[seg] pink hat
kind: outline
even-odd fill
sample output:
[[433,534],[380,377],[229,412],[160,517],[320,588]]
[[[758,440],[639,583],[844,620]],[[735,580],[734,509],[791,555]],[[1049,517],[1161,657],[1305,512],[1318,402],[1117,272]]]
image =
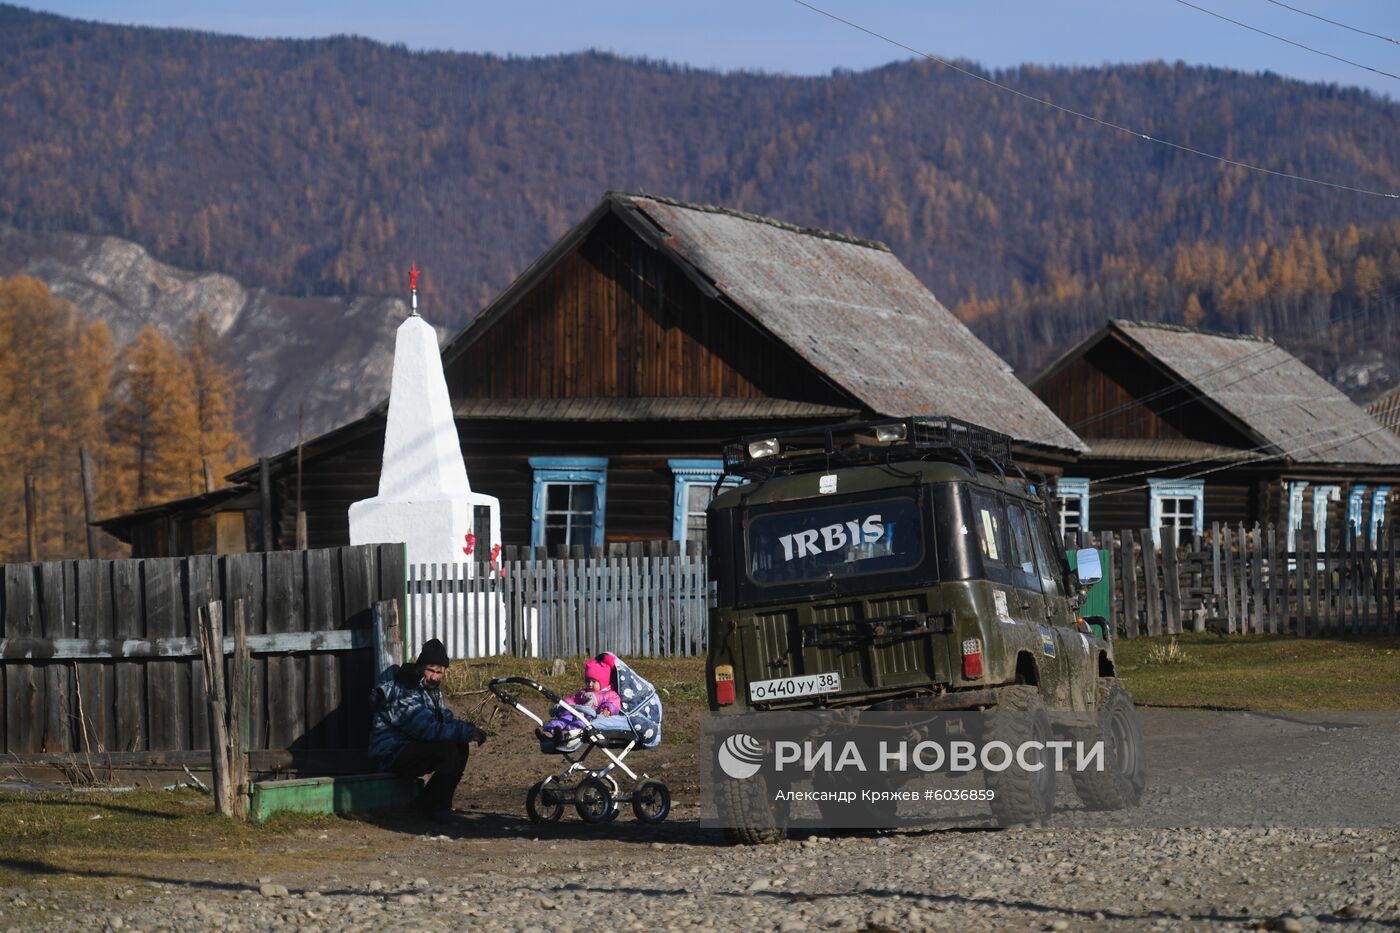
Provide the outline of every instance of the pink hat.
[[585,679],[595,680],[603,687],[609,686],[611,682],[611,668],[602,662],[592,659],[584,662],[583,670]]

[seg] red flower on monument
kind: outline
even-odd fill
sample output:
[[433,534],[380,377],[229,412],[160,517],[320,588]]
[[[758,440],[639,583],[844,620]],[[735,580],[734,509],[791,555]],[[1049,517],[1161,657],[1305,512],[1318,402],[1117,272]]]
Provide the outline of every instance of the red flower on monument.
[[[490,555],[490,564],[493,568],[496,566],[502,550],[501,544],[497,543],[492,548]],[[499,572],[502,577],[506,577],[506,571],[502,563]]]
[[465,545],[463,548],[463,553],[469,556],[473,554],[475,549],[476,541],[475,535],[468,532],[465,536]]

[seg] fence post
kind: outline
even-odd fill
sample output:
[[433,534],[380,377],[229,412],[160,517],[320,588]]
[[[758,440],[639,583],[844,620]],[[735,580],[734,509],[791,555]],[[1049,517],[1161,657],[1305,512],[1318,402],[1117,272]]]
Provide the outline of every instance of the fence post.
[[222,603],[215,601],[200,609],[198,621],[203,662],[205,692],[208,715],[213,795],[216,812],[233,817],[235,794],[232,785],[230,745],[226,716],[227,706],[224,679],[224,665]]
[[1226,630],[1227,634],[1234,634],[1236,630],[1237,615],[1236,580],[1234,569],[1234,547],[1232,529],[1227,524],[1221,527],[1220,549],[1223,555],[1223,573],[1225,586]]
[[376,603],[373,608],[373,631],[375,678],[376,683],[386,668],[402,663],[402,649],[403,643],[400,628],[397,600],[384,600]]
[[234,796],[233,801],[235,819],[247,820],[250,790],[248,776],[248,742],[247,727],[250,716],[250,695],[248,687],[251,667],[251,657],[247,642],[247,619],[244,599],[236,599],[233,604],[234,646],[229,694],[229,724],[231,756],[230,782]]
[[1134,546],[1134,536],[1132,530],[1124,530],[1120,543],[1124,599],[1124,616],[1126,637],[1135,638],[1140,635],[1136,583],[1136,566]]
[[1146,614],[1147,633],[1153,637],[1162,633],[1159,575],[1156,543],[1151,529],[1142,529],[1141,534],[1142,560],[1144,571]]
[[1182,630],[1182,619],[1179,550],[1180,544],[1176,529],[1173,528],[1171,538],[1163,543],[1163,568],[1165,587],[1166,622],[1165,631],[1170,634],[1180,634]]
[[1278,633],[1280,629],[1280,595],[1282,591],[1280,587],[1281,568],[1279,564],[1275,524],[1271,523],[1267,526],[1266,534],[1268,567],[1269,572],[1268,587],[1269,592],[1267,630],[1270,633]]
[[1266,593],[1263,582],[1263,563],[1264,555],[1262,531],[1257,521],[1250,535],[1251,567],[1253,596],[1252,615],[1253,630],[1257,633],[1264,632],[1264,614],[1266,601]]
[[1212,579],[1211,584],[1212,602],[1210,614],[1218,618],[1220,614],[1222,596],[1225,590],[1222,584],[1222,541],[1221,526],[1219,522],[1212,522]]

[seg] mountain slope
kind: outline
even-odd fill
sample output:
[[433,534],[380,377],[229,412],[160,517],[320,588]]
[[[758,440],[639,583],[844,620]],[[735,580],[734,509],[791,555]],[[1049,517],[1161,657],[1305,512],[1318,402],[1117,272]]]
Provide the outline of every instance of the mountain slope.
[[0,226],[0,279],[22,273],[43,280],[53,293],[107,323],[118,345],[126,344],[148,322],[172,339],[184,341],[195,313],[208,313],[223,339],[228,356],[244,378],[248,430],[255,452],[278,452],[296,442],[299,412],[308,438],[358,415],[387,396],[393,349],[393,330],[409,311],[405,302],[395,299],[291,298],[244,286],[227,275],[186,271],[161,263],[136,244],[116,238],[68,234],[31,234]]
[[[1001,295],[1060,273],[1094,275],[1106,254],[1160,256],[1181,238],[1213,238],[1225,245],[1286,238],[1292,227],[1336,228],[1394,219],[1394,203],[1248,174],[1076,120],[924,62],[822,78],[714,73],[592,54],[530,59],[414,52],[358,39],[271,41],[85,23],[0,6],[0,219],[22,228],[122,235],[183,267],[219,271],[290,294],[396,294],[410,259],[426,269],[424,288],[460,325],[608,189],[647,190],[749,210],[883,240],[946,302]],[[1022,68],[998,75],[1017,89],[1124,123],[1152,135],[1285,171],[1400,191],[1400,107],[1361,91],[1212,69],[1153,64],[1099,68]]]

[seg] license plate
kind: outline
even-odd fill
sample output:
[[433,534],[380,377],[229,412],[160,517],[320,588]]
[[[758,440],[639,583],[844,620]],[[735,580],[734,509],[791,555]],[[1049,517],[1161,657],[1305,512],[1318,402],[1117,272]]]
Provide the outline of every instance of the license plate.
[[749,686],[750,702],[766,702],[839,692],[841,688],[841,678],[838,672],[829,672],[810,675],[751,682]]

